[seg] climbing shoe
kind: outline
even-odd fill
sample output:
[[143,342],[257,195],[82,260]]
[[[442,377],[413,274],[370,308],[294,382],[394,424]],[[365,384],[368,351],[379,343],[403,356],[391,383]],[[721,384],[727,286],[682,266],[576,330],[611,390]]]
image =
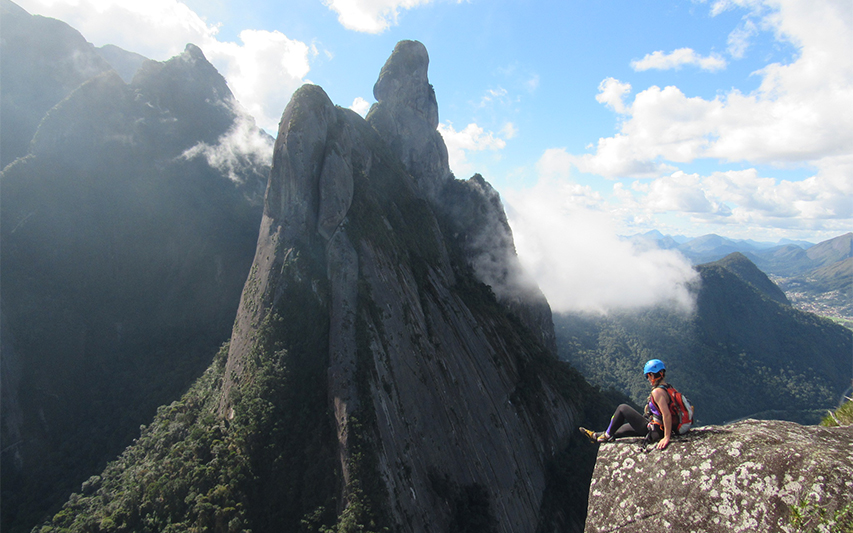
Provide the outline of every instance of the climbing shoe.
[[588,438],[592,443],[597,442],[595,437],[595,433],[592,431],[582,427],[580,427],[579,430],[582,434]]
[[615,437],[607,435],[605,432],[596,432],[595,435],[598,443],[611,442],[615,441]]
[[591,441],[589,442],[596,443],[611,442],[615,440],[612,436],[608,436],[605,432],[594,432],[580,426],[579,431]]

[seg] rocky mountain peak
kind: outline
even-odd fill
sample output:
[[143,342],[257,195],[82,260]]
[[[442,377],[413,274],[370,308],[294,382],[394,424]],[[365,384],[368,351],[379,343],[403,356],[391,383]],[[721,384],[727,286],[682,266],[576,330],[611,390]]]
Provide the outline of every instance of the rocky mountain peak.
[[199,60],[207,62],[206,58],[202,50],[196,44],[188,43],[185,47],[184,53],[177,57],[179,57],[185,61],[190,60],[194,61]]
[[427,121],[432,128],[436,128],[438,124],[438,107],[433,87],[429,84],[428,75],[429,58],[425,46],[417,41],[400,41],[383,67],[373,89],[374,97],[380,102],[385,102],[393,106],[403,105],[413,110]]
[[[452,510],[475,498],[480,520],[500,524],[497,531],[534,531],[547,486],[546,465],[568,442],[572,427],[586,400],[575,395],[587,384],[554,356],[551,311],[543,297],[502,299],[486,286],[478,264],[488,264],[496,283],[506,281],[516,266],[512,237],[497,193],[479,176],[465,182],[454,179],[448,168],[446,148],[437,129],[437,106],[426,76],[428,57],[422,44],[408,41],[399,44],[381,72],[376,91],[379,100],[365,120],[352,111],[334,106],[322,88],[308,84],[297,90],[283,113],[276,143],[254,263],[245,286],[230,343],[218,412],[235,425],[252,425],[256,434],[270,435],[264,449],[275,451],[317,434],[314,428],[277,437],[264,419],[254,421],[252,404],[260,398],[283,413],[306,411],[304,402],[269,394],[268,375],[282,369],[303,376],[291,387],[311,386],[316,402],[315,428],[333,428],[333,436],[301,460],[288,452],[281,465],[332,461],[341,479],[324,487],[324,496],[338,502],[334,512],[342,516],[368,508],[378,521],[400,531],[422,532],[464,527]],[[300,478],[283,470],[266,472],[260,481],[266,494],[289,493],[284,480]],[[489,237],[481,225],[495,223],[500,231]],[[558,512],[577,522],[576,510]],[[362,489],[370,478],[371,490]]]
[[452,177],[448,162],[447,149],[441,136],[438,132],[438,108],[434,90],[428,79],[427,72],[429,60],[425,46],[418,41],[400,41],[386,62],[374,87],[374,95],[377,101],[368,114],[367,120],[389,144],[393,151],[398,155],[408,171],[417,181],[424,196],[434,201],[441,189]]

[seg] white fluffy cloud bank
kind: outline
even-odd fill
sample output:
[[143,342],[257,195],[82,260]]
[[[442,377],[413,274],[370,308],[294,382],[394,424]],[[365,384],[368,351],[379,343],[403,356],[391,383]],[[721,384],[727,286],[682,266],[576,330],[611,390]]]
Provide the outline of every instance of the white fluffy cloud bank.
[[688,311],[694,306],[689,286],[697,281],[697,274],[679,253],[655,249],[639,250],[619,238],[611,216],[595,207],[599,199],[588,189],[553,179],[541,179],[535,188],[522,191],[510,191],[505,194],[508,215],[519,257],[526,270],[535,278],[555,312],[578,311],[604,313],[610,310],[665,305]]
[[218,26],[209,24],[184,4],[176,0],[149,0],[142,2],[135,0],[18,0],[18,4],[28,11],[59,19],[71,25],[97,46],[112,44],[156,60],[165,60],[182,52],[187,42],[198,45],[208,59],[226,79],[237,100],[256,120],[258,125],[274,135],[281,114],[294,90],[303,84],[310,69],[309,61],[313,54],[311,46],[276,31],[245,30],[239,34],[240,43],[218,40]]
[[[745,9],[744,21],[729,34],[729,53],[734,59],[749,51],[749,40],[759,31],[770,31],[777,41],[792,44],[798,52],[789,63],[771,63],[754,73],[762,83],[749,94],[734,88],[719,92],[713,99],[687,95],[676,86],[652,86],[633,95],[632,84],[610,77],[601,82],[596,100],[618,114],[616,135],[599,139],[590,153],[574,154],[558,147],[545,151],[539,163],[540,175],[569,177],[570,169],[611,179],[622,178],[601,208],[622,219],[622,227],[648,228],[657,215],[685,217],[707,233],[716,225],[730,229],[726,233],[752,232],[752,238],[779,238],[800,232],[802,238],[830,238],[853,228],[853,53],[853,4],[847,0],[817,0],[811,3],[794,0],[720,0],[711,6],[712,15],[731,9]],[[655,52],[632,64],[636,70],[676,68],[681,65],[715,65],[714,56],[701,57],[687,47],[671,53]],[[718,169],[703,175],[681,171],[682,166],[701,161],[716,164]],[[774,176],[774,169],[806,169],[806,179],[791,181]]]
[[[637,93],[629,103],[631,84],[610,78],[601,83],[597,100],[622,115],[619,130],[615,136],[599,139],[595,153],[572,156],[572,162],[579,170],[608,177],[645,177],[668,170],[660,162],[687,163],[702,159],[759,164],[812,166],[826,172],[842,156],[851,152],[853,144],[853,53],[853,3],[845,0],[750,2],[743,0],[743,4],[760,11],[762,26],[774,32],[777,39],[793,44],[799,51],[797,58],[788,64],[772,63],[755,73],[762,79],[759,89],[747,94],[732,88],[711,100],[686,95],[676,86],[652,86]],[[675,68],[682,65],[693,64],[705,69],[722,68],[726,62],[716,55],[701,57],[687,47],[668,54],[655,52],[632,64],[636,70]],[[745,28],[734,29],[729,43],[741,53],[747,45],[744,41],[755,28],[754,24]]]

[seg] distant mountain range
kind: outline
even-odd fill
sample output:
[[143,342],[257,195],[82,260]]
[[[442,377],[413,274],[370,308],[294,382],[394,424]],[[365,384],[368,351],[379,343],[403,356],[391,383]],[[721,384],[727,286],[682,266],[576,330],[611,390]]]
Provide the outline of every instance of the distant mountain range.
[[712,262],[735,252],[743,253],[766,273],[783,276],[801,274],[853,256],[853,233],[848,233],[832,239],[816,244],[806,241],[795,241],[783,239],[776,243],[762,242],[751,240],[735,240],[713,234],[692,238],[681,235],[675,236],[665,235],[655,229],[645,233],[624,237],[624,239],[641,246],[654,246],[661,249],[677,250],[695,264]]
[[791,241],[783,240],[775,244],[748,240],[733,240],[713,234],[691,239],[681,236],[668,236],[654,230],[624,238],[637,245],[643,247],[655,246],[662,249],[677,250],[694,264],[713,262],[733,253],[741,253],[772,279],[785,293],[793,305],[797,308],[831,318],[853,329],[853,231],[817,244],[801,241]]

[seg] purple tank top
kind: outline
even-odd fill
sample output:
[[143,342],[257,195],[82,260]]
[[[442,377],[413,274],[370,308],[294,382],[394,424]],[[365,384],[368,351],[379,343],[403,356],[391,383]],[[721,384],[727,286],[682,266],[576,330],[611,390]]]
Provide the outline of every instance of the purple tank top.
[[658,409],[654,401],[653,401],[650,396],[649,405],[649,410],[654,418],[659,420],[663,418],[661,413]]

